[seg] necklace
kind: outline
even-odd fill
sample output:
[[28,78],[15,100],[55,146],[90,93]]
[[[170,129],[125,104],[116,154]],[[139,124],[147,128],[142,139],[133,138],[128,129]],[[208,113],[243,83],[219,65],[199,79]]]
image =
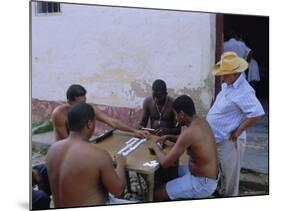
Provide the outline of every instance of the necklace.
[[154,101],[154,102],[156,106],[156,108],[158,112],[159,116],[158,125],[160,126],[162,118],[162,112],[163,112],[167,102],[167,98],[166,96],[165,102],[161,110],[162,111],[160,111],[158,106],[155,100]]

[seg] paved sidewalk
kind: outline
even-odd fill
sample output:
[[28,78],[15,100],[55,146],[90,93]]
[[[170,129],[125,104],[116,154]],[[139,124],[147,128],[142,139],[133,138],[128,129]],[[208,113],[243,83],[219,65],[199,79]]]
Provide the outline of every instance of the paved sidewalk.
[[252,127],[247,130],[247,145],[242,164],[242,168],[244,168],[252,170],[257,172],[264,173],[268,174],[269,154],[269,109],[268,102],[266,101],[262,101],[262,104],[265,111],[265,114],[259,121],[256,125]]

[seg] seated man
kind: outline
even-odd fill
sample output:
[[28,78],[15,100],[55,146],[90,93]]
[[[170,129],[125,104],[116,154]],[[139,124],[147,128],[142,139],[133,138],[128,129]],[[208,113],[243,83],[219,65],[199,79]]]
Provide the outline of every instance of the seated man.
[[[67,103],[65,104],[60,105],[53,110],[51,118],[53,123],[53,124],[56,142],[57,141],[64,139],[68,136],[69,132],[67,121],[67,113],[71,105],[73,105],[79,102],[85,102],[86,100],[86,90],[83,86],[79,85],[71,85],[68,89],[66,94],[67,96]],[[121,130],[135,133],[137,137],[146,137],[148,134],[148,132],[132,128],[126,125],[120,121],[109,116],[104,113],[95,106],[93,106],[96,114],[96,119],[110,125],[112,127]]]
[[111,192],[114,196],[119,196],[123,193],[126,182],[125,172],[126,158],[120,155],[116,156],[116,169],[114,169],[114,164],[109,154],[105,151],[96,147],[88,142],[89,139],[93,134],[95,127],[95,112],[91,105],[81,102],[72,106],[69,110],[67,116],[70,133],[67,138],[53,144],[47,153],[46,162],[55,208],[71,207],[97,205],[105,205],[109,200],[108,196]]
[[152,97],[145,98],[143,105],[143,115],[140,122],[140,127],[147,127],[148,121],[150,119],[150,127],[155,130],[156,135],[175,134],[180,134],[180,128],[177,128],[176,125],[175,117],[172,106],[173,102],[173,98],[167,96],[167,90],[166,85],[164,81],[159,79],[154,81],[152,87]]
[[217,151],[214,136],[207,122],[199,118],[196,114],[194,104],[191,98],[185,95],[183,95],[174,100],[173,107],[177,114],[176,117],[178,122],[189,127],[182,131],[175,144],[166,156],[157,143],[163,144],[163,142],[154,142],[152,148],[154,151],[160,164],[164,167],[169,167],[186,151],[190,157],[187,165],[179,166],[178,171],[179,177],[168,182],[162,186],[156,189],[154,197],[156,201],[193,198],[204,198],[210,196],[215,190],[217,186],[219,172],[218,168]]
[[[33,210],[38,209],[49,209],[50,207],[50,203],[51,199],[50,198],[51,192],[48,177],[46,166],[45,164],[42,164],[32,167],[32,208]],[[35,187],[37,184],[38,189],[36,191]]]

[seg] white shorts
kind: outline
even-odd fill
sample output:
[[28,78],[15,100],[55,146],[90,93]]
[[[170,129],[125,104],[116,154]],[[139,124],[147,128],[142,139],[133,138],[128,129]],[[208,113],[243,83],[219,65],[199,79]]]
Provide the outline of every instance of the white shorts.
[[107,205],[120,204],[126,204],[135,203],[138,201],[131,201],[123,199],[120,199],[115,197],[111,194],[109,193],[107,202],[106,203]]
[[166,190],[170,199],[172,200],[177,199],[198,198],[204,198],[208,197],[216,190],[219,178],[216,180],[205,177],[201,177],[193,176],[187,167],[183,165],[181,165],[178,169],[178,173],[179,177],[170,181],[166,184]]

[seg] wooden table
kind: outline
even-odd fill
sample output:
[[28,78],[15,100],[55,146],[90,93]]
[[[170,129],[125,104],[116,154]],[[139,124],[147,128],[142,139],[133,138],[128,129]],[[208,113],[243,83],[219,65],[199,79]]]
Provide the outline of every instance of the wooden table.
[[[148,201],[153,201],[154,185],[154,179],[155,171],[160,167],[158,166],[154,168],[143,166],[143,164],[147,162],[152,160],[156,160],[156,156],[151,154],[148,149],[148,145],[149,147],[152,142],[160,138],[152,134],[149,139],[144,143],[139,146],[127,156],[127,163],[126,168],[128,171],[132,171],[146,175],[146,179],[148,184]],[[135,136],[131,133],[127,133],[119,131],[114,131],[112,135],[104,139],[100,142],[94,145],[106,150],[112,157],[117,154],[117,152],[126,146],[126,142],[131,138]],[[171,147],[170,145],[163,150],[167,152]]]

